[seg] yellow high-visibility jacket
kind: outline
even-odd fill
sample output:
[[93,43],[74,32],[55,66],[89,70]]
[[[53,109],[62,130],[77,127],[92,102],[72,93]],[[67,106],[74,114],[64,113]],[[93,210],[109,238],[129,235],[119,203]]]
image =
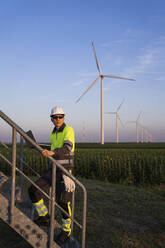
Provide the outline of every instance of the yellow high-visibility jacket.
[[71,169],[73,167],[73,163],[75,146],[75,138],[74,131],[72,127],[68,126],[64,123],[63,124],[60,128],[61,129],[56,129],[56,126],[53,130],[50,137],[51,145],[51,150],[55,152],[55,155],[53,156],[57,161],[67,169]]

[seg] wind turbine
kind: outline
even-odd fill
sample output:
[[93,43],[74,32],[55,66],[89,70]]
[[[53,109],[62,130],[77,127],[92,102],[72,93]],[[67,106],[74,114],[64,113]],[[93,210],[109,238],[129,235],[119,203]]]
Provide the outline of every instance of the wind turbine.
[[121,125],[124,127],[123,123],[122,123],[120,118],[118,112],[122,105],[124,101],[124,98],[123,100],[116,110],[116,112],[105,112],[105,114],[115,114],[116,116],[116,142],[117,144],[119,140],[118,129],[118,120],[120,120]]
[[145,139],[146,137],[146,142],[152,142],[152,135],[148,128],[147,127],[140,124],[140,125],[142,129],[142,143],[143,141],[143,131],[144,129]]
[[103,91],[103,79],[104,77],[109,78],[113,78],[127,80],[136,81],[133,79],[122,77],[111,75],[106,75],[101,73],[101,71],[98,61],[96,54],[95,47],[94,48],[94,44],[92,41],[92,45],[95,58],[96,62],[97,70],[98,68],[99,75],[95,80],[83,94],[77,99],[76,103],[79,102],[82,97],[96,84],[99,79],[101,79],[101,144],[104,144],[104,103],[103,98],[104,100]]
[[142,124],[139,123],[139,119],[142,112],[141,110],[140,112],[136,120],[137,121],[129,121],[126,123],[135,123],[136,125],[136,141],[138,144],[139,140],[139,126]]

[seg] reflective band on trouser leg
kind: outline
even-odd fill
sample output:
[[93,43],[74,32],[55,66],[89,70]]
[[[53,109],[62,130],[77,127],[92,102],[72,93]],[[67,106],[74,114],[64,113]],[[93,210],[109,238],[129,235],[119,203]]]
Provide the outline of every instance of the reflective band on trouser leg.
[[[66,219],[62,218],[62,230],[68,233],[68,236],[70,236],[71,232],[71,219],[69,218]],[[67,203],[68,211],[68,212],[71,217],[71,213],[70,202]]]
[[42,198],[41,200],[35,203],[33,203],[34,206],[36,211],[37,211],[39,216],[43,216],[47,215],[48,211],[46,206],[45,206]]

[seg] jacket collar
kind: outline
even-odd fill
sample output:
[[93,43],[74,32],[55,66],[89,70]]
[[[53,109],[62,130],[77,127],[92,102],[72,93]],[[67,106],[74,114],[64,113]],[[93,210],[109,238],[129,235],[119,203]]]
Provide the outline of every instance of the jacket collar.
[[55,129],[57,128],[55,127],[54,126],[53,133],[58,132],[62,132],[66,125],[64,122],[61,127],[59,129]]

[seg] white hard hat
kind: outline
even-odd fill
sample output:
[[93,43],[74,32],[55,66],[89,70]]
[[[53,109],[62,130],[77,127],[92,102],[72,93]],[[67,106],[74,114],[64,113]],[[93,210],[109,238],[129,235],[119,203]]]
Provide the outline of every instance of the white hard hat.
[[60,114],[65,115],[65,114],[62,108],[60,107],[56,107],[52,108],[50,116],[57,115],[55,114]]

